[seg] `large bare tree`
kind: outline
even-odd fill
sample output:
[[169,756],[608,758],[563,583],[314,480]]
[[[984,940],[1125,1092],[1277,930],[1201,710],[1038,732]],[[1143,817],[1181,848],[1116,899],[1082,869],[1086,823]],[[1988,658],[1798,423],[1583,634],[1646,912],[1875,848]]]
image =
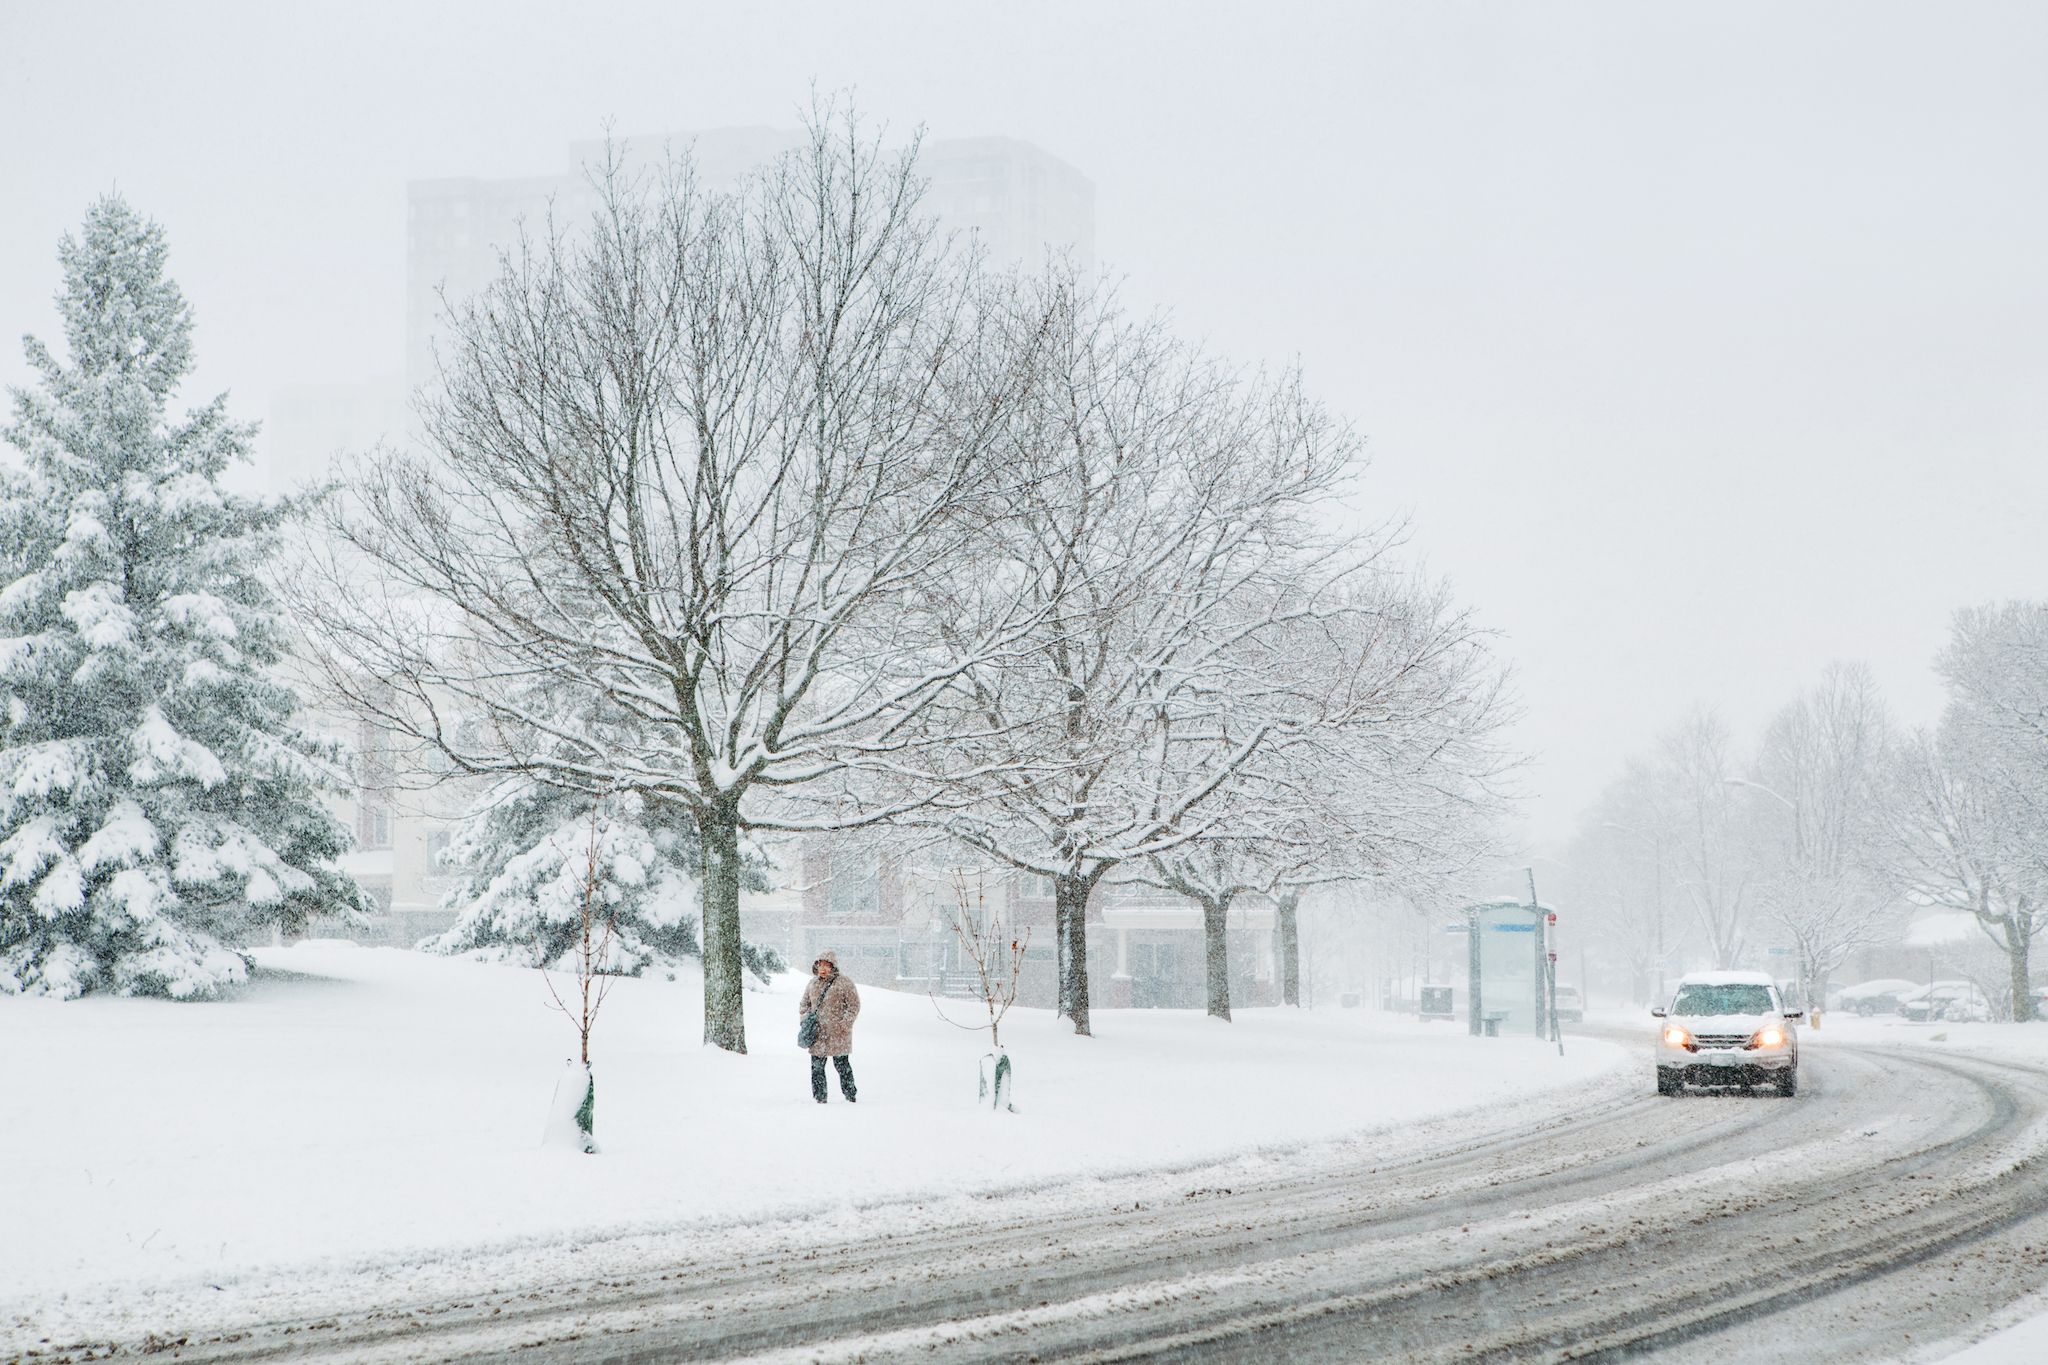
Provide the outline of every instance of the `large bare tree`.
[[1678,836],[1659,768],[1641,756],[1630,758],[1621,777],[1608,784],[1582,819],[1565,859],[1563,897],[1584,919],[1586,938],[1618,956],[1630,972],[1633,998],[1642,1003],[1662,999],[1673,949],[1680,943],[1685,927],[1672,910],[1680,879],[1676,849]]
[[1694,912],[1694,921],[1716,968],[1731,968],[1743,960],[1757,888],[1752,846],[1744,837],[1744,816],[1735,809],[1734,764],[1731,739],[1724,722],[1712,710],[1700,708],[1665,734],[1659,749],[1658,780],[1665,793],[1664,807],[1670,821],[1679,890]]
[[[1262,682],[1240,692],[1221,678],[1209,704],[1215,732],[1246,731],[1265,719],[1277,720],[1272,738],[1235,770],[1210,800],[1200,832],[1118,874],[1186,896],[1203,914],[1208,1013],[1231,1017],[1228,912],[1246,894],[1276,902],[1284,1001],[1298,1003],[1298,936],[1294,920],[1303,890],[1342,881],[1371,881],[1391,890],[1431,886],[1463,873],[1498,844],[1491,838],[1501,803],[1500,781],[1511,766],[1496,740],[1509,715],[1502,675],[1468,613],[1454,607],[1445,588],[1372,566],[1334,596],[1342,610],[1282,623],[1243,641],[1254,657],[1234,671]],[[1214,742],[1203,727],[1156,750],[1163,765]]]
[[[939,632],[929,610],[1004,502],[1010,396],[1038,332],[1026,322],[993,330],[978,274],[921,213],[913,147],[890,153],[846,111],[816,114],[804,144],[727,194],[702,189],[685,154],[656,169],[631,170],[617,152],[593,176],[598,206],[588,224],[527,238],[481,295],[451,308],[452,342],[422,406],[426,450],[367,461],[328,522],[333,548],[297,596],[331,684],[360,708],[469,773],[528,772],[560,788],[636,792],[697,826],[701,847],[705,1041],[743,1052],[740,848],[745,831],[838,828],[880,820],[927,799],[911,720],[960,673],[1001,650],[1019,621],[984,581],[973,626]],[[601,697],[636,723],[599,736],[534,700],[536,686]],[[891,773],[890,805],[851,774],[867,766]]]
[[1790,939],[1811,1001],[1824,999],[1829,975],[1857,948],[1894,938],[1901,903],[1890,877],[1885,832],[1894,739],[1890,719],[1868,667],[1858,664],[1829,665],[1818,685],[1780,710],[1763,735],[1751,781],[1753,826],[1758,834],[1759,910]]
[[1967,912],[2007,959],[2014,1018],[2033,1018],[2030,971],[2034,943],[2048,931],[2048,605],[2017,602],[1959,612],[1938,667],[1950,689],[1951,703],[1936,731],[1916,737],[1902,764],[1896,829],[1907,885],[1922,900]]
[[[987,582],[1003,585],[992,614],[1002,614],[1013,586],[1035,609],[1028,635],[1011,651],[966,671],[938,720],[975,805],[942,821],[949,835],[1018,871],[1049,878],[1054,892],[1060,1009],[1080,1034],[1091,1032],[1085,913],[1092,893],[1112,869],[1168,850],[1207,831],[1221,809],[1214,797],[1271,740],[1321,724],[1352,700],[1343,678],[1310,685],[1298,669],[1267,673],[1259,641],[1288,625],[1350,614],[1339,590],[1354,550],[1316,532],[1314,518],[1357,464],[1358,438],[1304,394],[1297,374],[1234,371],[1173,338],[1158,321],[1134,320],[1070,272],[1056,269],[1018,291],[1012,328],[1035,338],[1031,397],[1009,413],[1007,461],[1024,481],[981,551]],[[985,619],[970,600],[955,610],[963,629]]]

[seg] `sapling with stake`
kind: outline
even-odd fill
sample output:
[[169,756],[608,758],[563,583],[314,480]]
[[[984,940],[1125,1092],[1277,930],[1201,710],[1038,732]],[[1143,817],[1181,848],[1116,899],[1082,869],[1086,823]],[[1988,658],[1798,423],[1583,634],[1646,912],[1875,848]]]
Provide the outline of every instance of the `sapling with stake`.
[[568,1070],[558,1085],[545,1139],[546,1145],[571,1147],[589,1155],[600,1150],[594,1138],[594,1074],[591,1067],[590,1040],[596,1018],[616,975],[610,971],[614,922],[610,904],[600,905],[600,807],[592,808],[589,841],[580,892],[578,936],[569,953],[576,980],[574,1006],[559,992],[545,961],[540,969],[554,1007],[571,1020],[579,1035],[579,1060],[568,1062]]
[[990,1034],[991,1052],[982,1058],[978,1102],[987,1102],[994,1112],[1018,1112],[1013,1098],[1013,1074],[1010,1060],[1000,1041],[1000,1022],[1016,999],[1029,941],[1028,926],[1021,935],[1008,934],[1002,921],[989,913],[982,884],[977,880],[971,898],[964,875],[954,874],[955,903],[952,916],[953,930],[975,972],[974,995],[987,1007],[988,1024],[965,1025],[947,1018],[958,1027],[979,1031],[984,1026]]

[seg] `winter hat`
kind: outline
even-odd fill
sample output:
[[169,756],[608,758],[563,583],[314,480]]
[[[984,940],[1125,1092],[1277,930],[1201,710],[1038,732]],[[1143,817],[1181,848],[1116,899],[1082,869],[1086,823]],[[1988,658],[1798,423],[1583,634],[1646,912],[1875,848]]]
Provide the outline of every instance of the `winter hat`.
[[828,950],[818,954],[812,963],[813,969],[820,961],[830,965],[834,974],[838,974],[840,969],[834,951]]

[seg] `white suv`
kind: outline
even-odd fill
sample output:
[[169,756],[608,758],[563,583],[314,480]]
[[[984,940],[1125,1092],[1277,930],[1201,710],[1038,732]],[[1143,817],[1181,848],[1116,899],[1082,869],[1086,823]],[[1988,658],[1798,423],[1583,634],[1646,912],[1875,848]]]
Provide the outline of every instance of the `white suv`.
[[1769,1082],[1788,1098],[1797,1092],[1798,1042],[1794,1021],[1804,1017],[1804,1010],[1788,1010],[1771,976],[1760,972],[1728,971],[1690,974],[1680,979],[1669,1007],[1650,1011],[1662,1022],[1656,1047],[1657,1090],[1662,1095],[1677,1095],[1686,1084],[1750,1086]]

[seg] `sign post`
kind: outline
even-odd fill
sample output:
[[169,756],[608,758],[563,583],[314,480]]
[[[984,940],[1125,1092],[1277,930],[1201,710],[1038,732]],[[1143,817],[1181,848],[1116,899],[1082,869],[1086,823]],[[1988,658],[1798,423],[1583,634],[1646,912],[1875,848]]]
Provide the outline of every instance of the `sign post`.
[[1530,894],[1529,910],[1536,919],[1539,960],[1538,979],[1542,986],[1543,999],[1539,1004],[1539,1020],[1538,1037],[1542,1036],[1543,1014],[1548,1013],[1548,1038],[1556,1043],[1560,1057],[1564,1052],[1556,1005],[1556,975],[1557,955],[1554,939],[1557,918],[1555,913],[1545,911],[1538,898],[1532,868],[1526,868]]
[[1482,936],[1480,930],[1477,906],[1467,909],[1466,929],[1468,938],[1468,1031],[1472,1037],[1482,1036],[1484,1029],[1484,1005],[1482,985]]

